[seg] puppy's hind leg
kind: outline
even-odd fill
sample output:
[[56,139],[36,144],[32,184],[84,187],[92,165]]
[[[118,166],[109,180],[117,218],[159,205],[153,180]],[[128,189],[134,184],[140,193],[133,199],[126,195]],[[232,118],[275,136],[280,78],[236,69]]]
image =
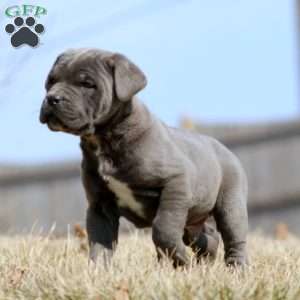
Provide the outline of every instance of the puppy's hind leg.
[[235,266],[240,265],[246,265],[248,262],[246,250],[246,239],[248,228],[247,201],[247,187],[237,180],[234,185],[231,185],[230,188],[224,188],[222,189],[218,198],[214,212],[214,216],[216,221],[218,231],[220,232],[224,243],[225,259],[226,264]]
[[190,246],[197,256],[197,260],[200,261],[201,258],[208,258],[213,260],[216,258],[219,242],[219,234],[213,226],[213,224],[208,224],[207,222],[196,228],[186,228],[184,233],[183,240],[186,246]]

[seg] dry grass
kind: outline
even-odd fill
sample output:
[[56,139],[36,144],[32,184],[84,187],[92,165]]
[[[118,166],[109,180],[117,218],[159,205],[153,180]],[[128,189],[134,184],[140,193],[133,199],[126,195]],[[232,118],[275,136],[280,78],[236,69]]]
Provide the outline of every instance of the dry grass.
[[15,238],[0,237],[0,299],[8,300],[13,299],[115,299],[119,300],[136,299],[272,299],[300,299],[300,240],[290,237],[286,240],[273,240],[256,235],[252,235],[249,240],[249,247],[252,266],[241,272],[233,272],[225,267],[222,258],[222,250],[215,263],[204,262],[189,269],[174,270],[168,262],[158,264],[152,243],[149,237],[137,233],[122,237],[111,268],[107,271],[100,265],[96,267],[88,264],[85,247],[75,238],[56,240],[50,237],[44,238],[31,236]]

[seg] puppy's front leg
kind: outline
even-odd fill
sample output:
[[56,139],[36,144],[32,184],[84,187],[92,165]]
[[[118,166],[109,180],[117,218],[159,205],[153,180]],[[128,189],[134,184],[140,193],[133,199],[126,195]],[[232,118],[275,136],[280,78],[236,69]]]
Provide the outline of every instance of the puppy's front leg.
[[86,226],[89,240],[90,252],[90,258],[95,262],[100,255],[104,258],[104,262],[108,264],[112,255],[113,251],[116,246],[118,238],[119,218],[119,212],[114,200],[115,196],[107,187],[106,183],[100,175],[98,170],[99,166],[98,160],[94,153],[90,149],[84,141],[81,141],[81,147],[83,152],[82,171],[82,179],[89,206],[87,213]]
[[184,176],[177,176],[169,180],[163,190],[158,210],[152,226],[152,237],[158,253],[158,257],[161,257],[160,251],[172,258],[175,266],[180,265],[185,265],[189,263],[189,256],[187,255],[185,246],[183,242],[183,236],[189,205],[189,196],[187,184]]
[[90,257],[95,263],[98,257],[104,258],[104,264],[109,264],[110,259],[118,241],[119,217],[119,212],[114,200],[114,196],[107,188],[101,178],[94,173],[84,169],[83,174],[82,175],[85,189],[89,204],[87,215],[86,224],[90,249]]
[[103,259],[104,264],[107,266],[109,265],[113,252],[117,244],[118,238],[119,217],[112,215],[108,212],[105,212],[105,207],[100,208],[90,206],[87,212],[87,218],[86,223],[89,242],[90,250],[90,257],[95,263],[99,259]]

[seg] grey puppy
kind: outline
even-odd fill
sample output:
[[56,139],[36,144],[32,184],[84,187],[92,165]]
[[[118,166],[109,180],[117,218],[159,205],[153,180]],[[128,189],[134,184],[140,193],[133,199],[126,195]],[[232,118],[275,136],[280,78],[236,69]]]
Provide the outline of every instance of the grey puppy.
[[225,262],[229,265],[243,265],[247,262],[246,249],[246,238],[248,225],[247,208],[247,182],[245,174],[237,158],[227,149],[213,138],[169,127],[155,117],[135,96],[141,90],[146,86],[146,77],[138,67],[123,55],[95,49],[67,50],[57,58],[48,76],[46,83],[47,94],[43,102],[40,114],[40,121],[54,131],[62,131],[80,136],[83,157],[82,164],[82,178],[89,206],[87,213],[87,229],[90,246],[90,257],[95,260],[99,254],[112,254],[118,239],[119,217],[124,216],[138,227],[152,226],[152,235],[159,257],[166,254],[172,258],[175,265],[187,265],[190,261],[186,246],[190,245],[199,255],[215,255],[218,244],[218,234],[206,221],[211,215],[215,220],[218,230],[221,234],[225,249]]

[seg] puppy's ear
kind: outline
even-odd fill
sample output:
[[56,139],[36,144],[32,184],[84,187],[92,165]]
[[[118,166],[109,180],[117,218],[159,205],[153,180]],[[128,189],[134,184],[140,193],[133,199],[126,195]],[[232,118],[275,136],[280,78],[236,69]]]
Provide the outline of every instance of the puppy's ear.
[[113,70],[114,82],[115,91],[116,95],[120,101],[129,101],[132,97],[146,86],[147,82],[146,76],[144,74],[138,67],[127,58],[120,54],[115,54],[109,58],[108,63]]

